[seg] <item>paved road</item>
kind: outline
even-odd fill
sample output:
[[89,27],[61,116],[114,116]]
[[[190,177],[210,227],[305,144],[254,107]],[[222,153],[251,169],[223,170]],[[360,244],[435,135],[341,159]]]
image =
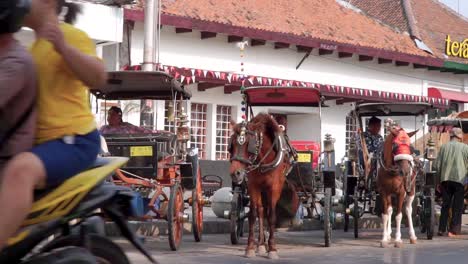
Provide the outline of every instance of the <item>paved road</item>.
[[[195,243],[191,236],[186,235],[181,248],[178,252],[170,252],[166,238],[151,238],[146,241],[146,246],[161,264],[193,264],[197,263],[210,264],[218,264],[222,263],[231,264],[282,263],[309,263],[332,264],[340,263],[347,264],[389,263],[404,264],[432,264],[467,263],[468,257],[468,235],[455,239],[435,237],[432,241],[426,240],[421,234],[417,245],[410,245],[405,229],[403,235],[405,242],[403,249],[391,248],[382,249],[379,245],[380,230],[364,231],[360,239],[355,240],[352,233],[345,233],[341,231],[334,231],[334,245],[330,248],[323,248],[323,232],[319,231],[299,232],[278,232],[280,260],[272,261],[260,256],[250,259],[242,257],[247,240],[243,240],[241,245],[234,246],[230,244],[228,235],[206,235],[202,243]],[[126,242],[118,241],[124,247],[132,263],[140,264],[149,263],[144,257],[133,249]],[[468,234],[466,228],[463,233]]]

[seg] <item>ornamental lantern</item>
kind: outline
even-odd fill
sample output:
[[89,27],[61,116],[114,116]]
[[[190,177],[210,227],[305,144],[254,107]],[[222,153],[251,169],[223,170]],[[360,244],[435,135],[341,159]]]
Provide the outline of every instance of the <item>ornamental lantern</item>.
[[428,142],[428,145],[426,153],[426,158],[430,161],[434,161],[437,157],[437,151],[434,143],[431,138],[430,138]]
[[334,152],[334,144],[335,140],[336,139],[332,138],[331,134],[326,134],[325,137],[323,144],[324,144],[324,152],[329,153]]
[[185,110],[182,106],[178,116],[179,122],[178,120],[177,135],[177,139],[179,143],[179,153],[184,160],[186,155],[187,149],[187,142],[189,141],[190,137],[189,129],[188,122],[189,124],[188,116],[185,112]]
[[358,161],[357,160],[357,146],[355,141],[353,140],[352,139],[349,145],[348,154],[348,160],[352,162]]

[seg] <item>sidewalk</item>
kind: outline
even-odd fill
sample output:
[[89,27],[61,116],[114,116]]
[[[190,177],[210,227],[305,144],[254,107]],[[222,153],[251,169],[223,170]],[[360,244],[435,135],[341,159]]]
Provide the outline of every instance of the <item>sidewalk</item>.
[[[226,219],[217,218],[209,207],[204,209],[204,227],[203,234],[223,234],[230,233],[230,221]],[[168,223],[164,220],[154,220],[145,222],[131,221],[130,222],[131,227],[139,233],[146,236],[152,236],[167,235],[168,231]],[[305,231],[322,230],[322,224],[319,220],[311,219],[304,219],[303,224],[297,227],[283,228],[279,229],[283,231]],[[366,215],[360,219],[359,226],[360,229],[377,229],[381,228],[381,219],[376,216]],[[106,223],[106,231],[109,236],[118,236],[119,232],[116,228],[113,223]],[[188,209],[186,211],[189,215],[189,221],[184,224],[185,233],[190,234],[192,229],[191,222],[192,217],[189,211],[192,211]],[[343,230],[343,223],[340,222],[335,224],[335,229],[339,230]],[[468,215],[464,214],[463,217],[463,225],[468,226]],[[350,227],[349,232],[353,232],[353,218],[350,216]],[[245,232],[249,231],[247,219],[244,225]],[[402,225],[404,228],[407,224],[403,222]],[[418,231],[420,227],[416,227]]]

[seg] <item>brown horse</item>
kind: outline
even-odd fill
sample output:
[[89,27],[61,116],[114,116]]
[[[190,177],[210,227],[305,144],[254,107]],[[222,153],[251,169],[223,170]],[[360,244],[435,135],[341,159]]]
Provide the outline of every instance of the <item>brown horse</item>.
[[231,138],[230,148],[231,160],[230,172],[234,184],[241,184],[245,179],[247,182],[248,193],[250,197],[249,226],[249,230],[248,243],[245,254],[246,257],[253,257],[256,255],[254,242],[254,227],[258,216],[259,222],[258,249],[258,254],[265,254],[266,252],[263,220],[266,214],[269,227],[268,252],[269,259],[278,259],[275,237],[276,213],[275,208],[280,197],[285,180],[285,175],[290,171],[290,157],[287,144],[282,130],[274,119],[269,115],[264,113],[260,113],[247,123],[233,124],[233,134]]
[[407,133],[395,123],[389,126],[390,132],[385,139],[383,154],[383,162],[381,159],[377,180],[377,187],[383,202],[382,225],[383,223],[383,237],[381,243],[381,247],[387,247],[391,240],[392,226],[391,222],[393,210],[392,205],[392,195],[395,195],[397,199],[396,216],[395,218],[396,222],[395,247],[401,247],[403,243],[401,237],[401,231],[402,211],[405,200],[407,197],[405,206],[409,229],[410,240],[411,244],[415,244],[417,240],[413,226],[412,215],[412,204],[415,197],[415,181],[418,170],[414,169],[413,160],[410,145],[410,135],[415,133]]

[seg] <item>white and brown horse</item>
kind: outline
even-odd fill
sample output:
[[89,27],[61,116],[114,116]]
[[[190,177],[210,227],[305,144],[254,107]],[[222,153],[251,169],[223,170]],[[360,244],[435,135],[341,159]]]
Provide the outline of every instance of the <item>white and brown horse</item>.
[[393,212],[392,201],[392,196],[396,196],[397,200],[395,222],[396,220],[395,247],[401,247],[403,243],[401,236],[401,231],[402,211],[404,205],[408,221],[410,243],[415,244],[417,239],[413,225],[412,216],[412,206],[415,195],[415,187],[416,176],[419,170],[415,168],[410,143],[410,137],[418,131],[407,133],[396,124],[392,122],[388,127],[390,132],[385,139],[383,153],[383,160],[380,158],[380,167],[378,171],[377,182],[377,187],[382,200],[383,208],[382,216],[383,234],[381,245],[383,247],[387,247],[391,241],[392,227],[392,216]]

